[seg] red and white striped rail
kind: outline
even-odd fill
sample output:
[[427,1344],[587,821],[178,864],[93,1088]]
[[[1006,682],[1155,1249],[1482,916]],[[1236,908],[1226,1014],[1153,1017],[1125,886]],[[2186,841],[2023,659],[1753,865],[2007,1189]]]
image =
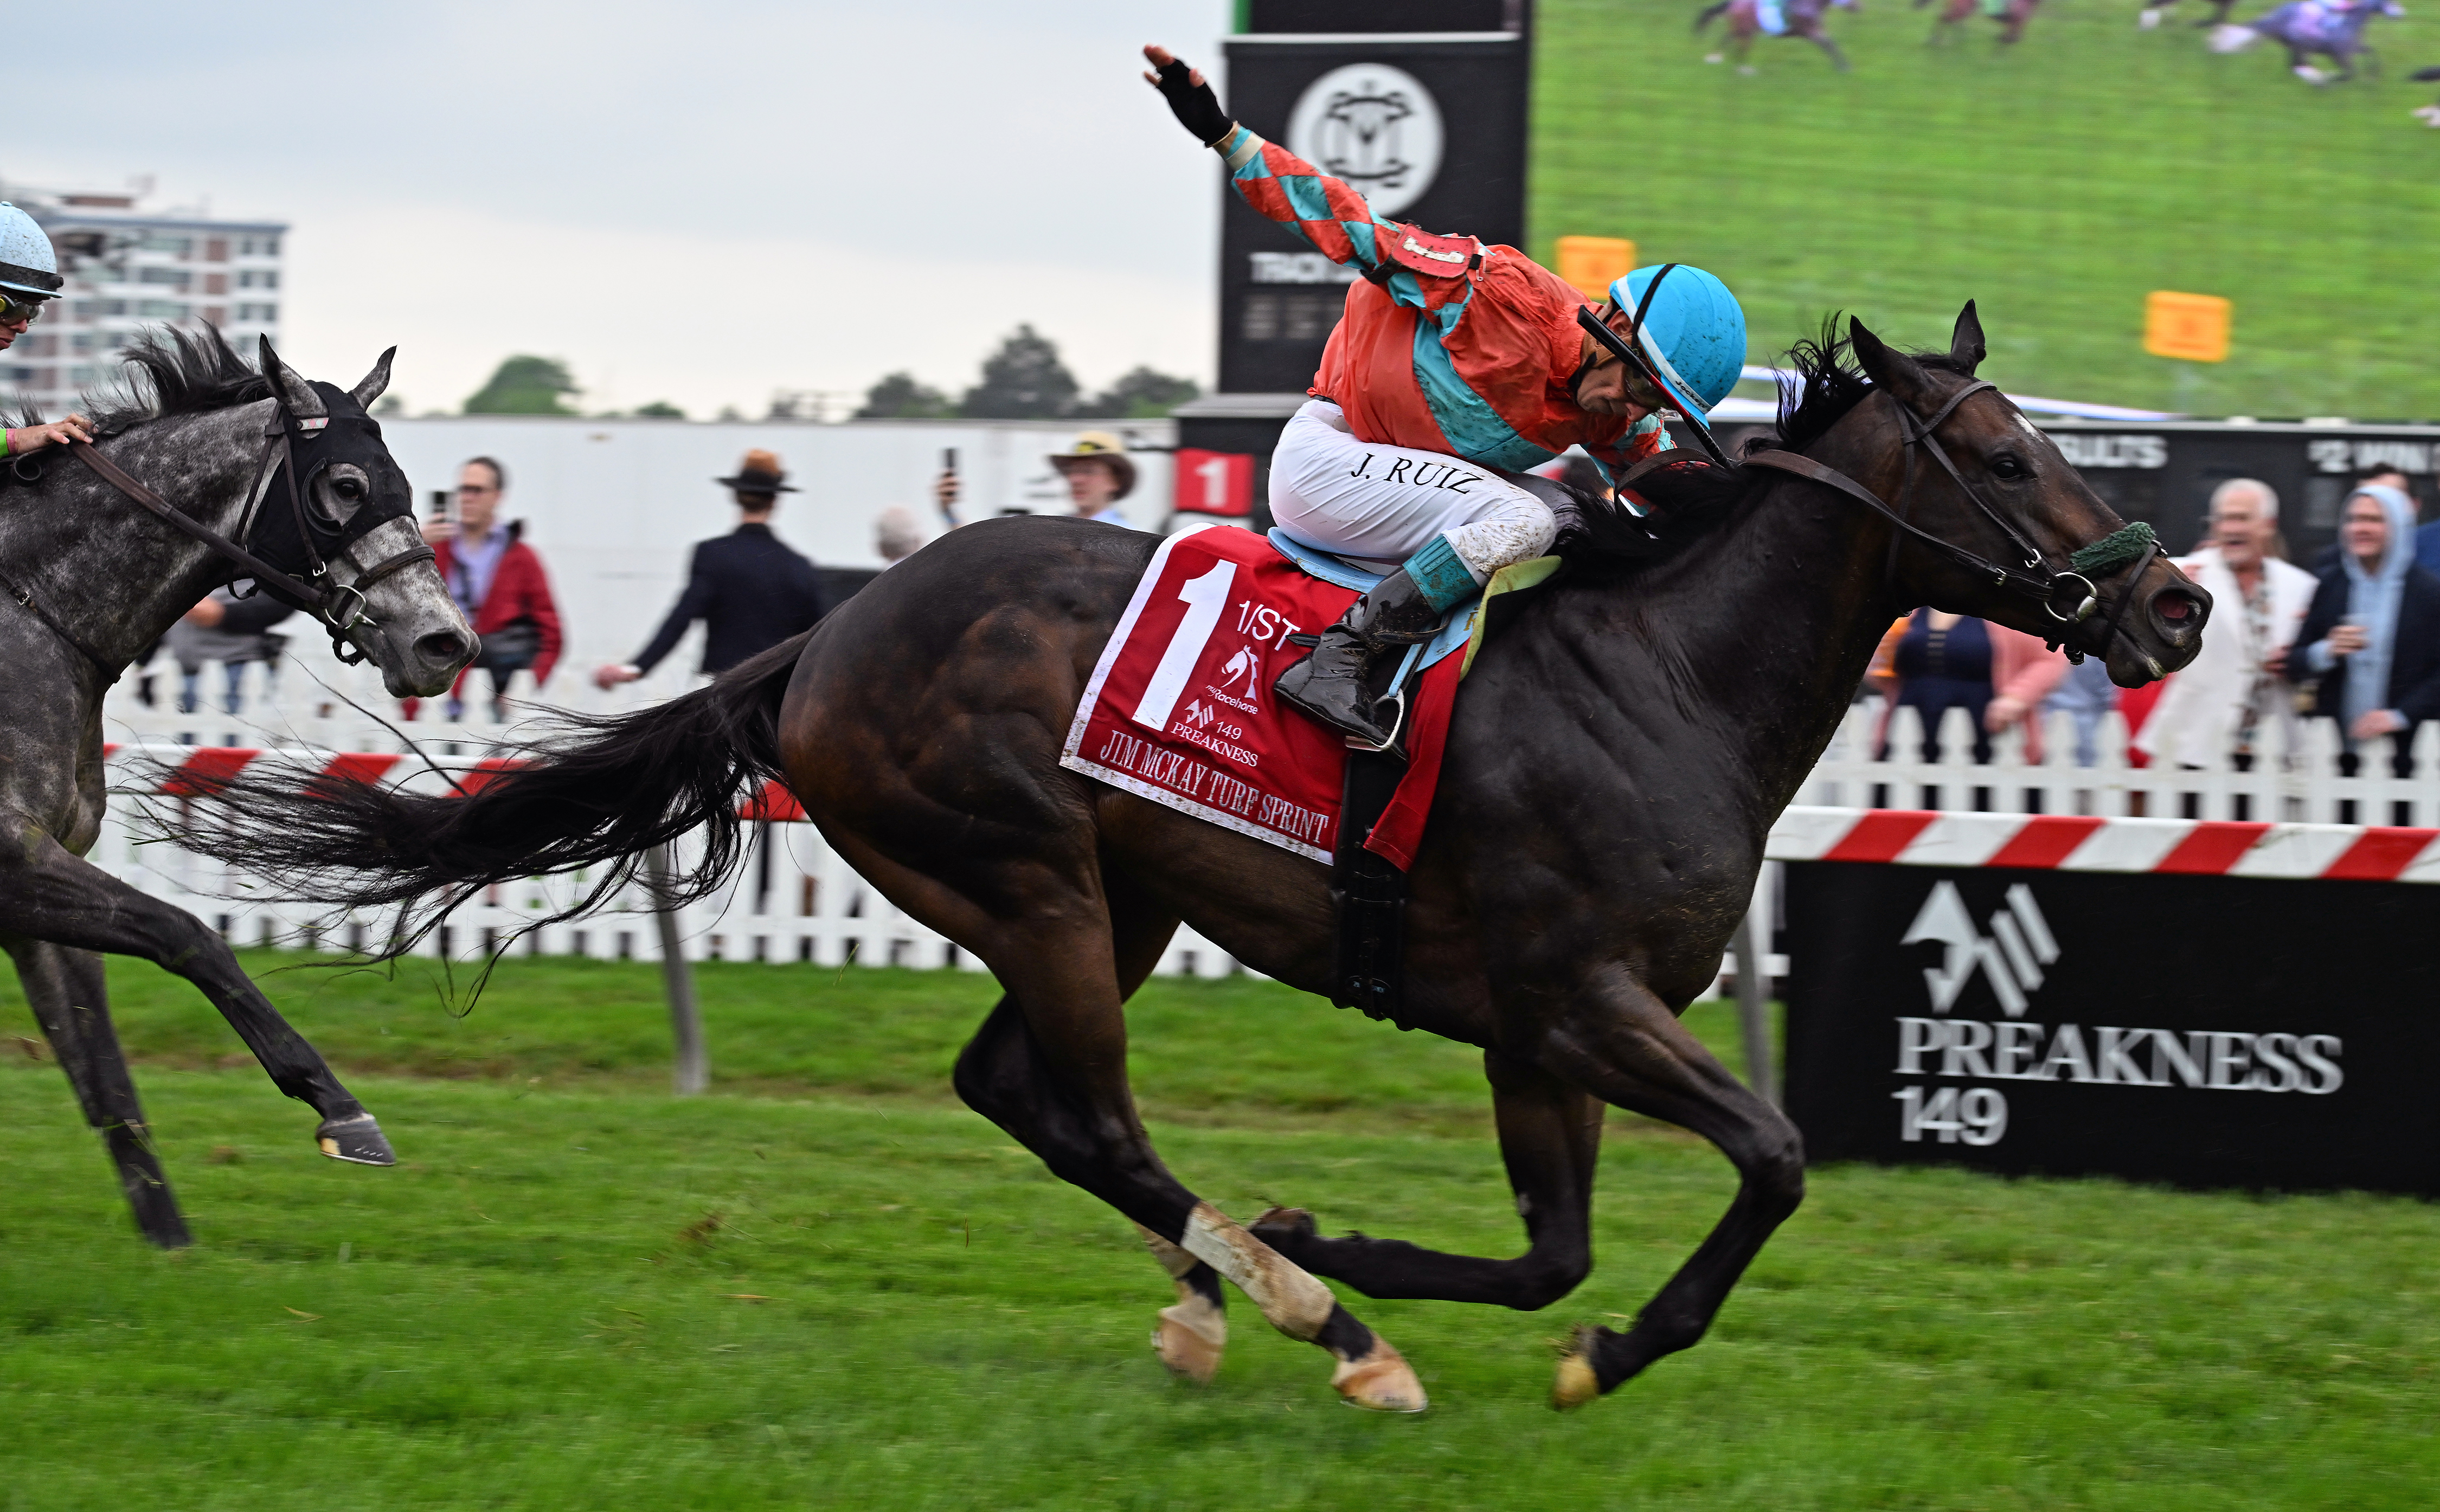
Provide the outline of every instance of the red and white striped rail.
[[[2440,882],[2440,828],[1862,809],[1798,806],[1785,809],[1770,832],[1766,856],[1779,861],[1841,861],[1960,867],[1992,867],[2278,879]],[[325,777],[375,781],[410,777],[426,770],[423,761],[398,754],[147,744],[105,746],[105,757],[149,756],[164,774],[158,791],[173,797],[202,792],[267,756]],[[469,792],[521,764],[516,757],[443,756],[432,760]],[[743,818],[801,823],[807,814],[783,786],[771,782],[741,809]]]
[[1770,831],[1766,857],[1782,861],[1840,861],[1959,867],[1998,867],[2275,879],[2440,882],[2440,829],[2431,828],[1808,807],[1790,807]]
[[[437,768],[468,795],[525,763],[519,757],[440,755],[426,759],[397,753],[320,751],[308,748],[261,748],[180,745],[167,742],[105,743],[105,761],[142,756],[161,774],[156,792],[180,798],[206,793],[264,758],[313,774],[307,783],[326,779],[375,782],[405,779]],[[809,816],[783,784],[768,782],[739,809],[743,819],[799,823]]]
[[104,744],[104,761],[146,758],[160,773],[159,792],[170,796],[194,796],[232,778],[264,758],[314,773],[314,778],[372,782],[404,779],[437,766],[468,793],[525,763],[517,757],[444,756],[424,759],[398,753],[321,751],[305,748],[256,748],[226,746],[194,746],[148,741]]

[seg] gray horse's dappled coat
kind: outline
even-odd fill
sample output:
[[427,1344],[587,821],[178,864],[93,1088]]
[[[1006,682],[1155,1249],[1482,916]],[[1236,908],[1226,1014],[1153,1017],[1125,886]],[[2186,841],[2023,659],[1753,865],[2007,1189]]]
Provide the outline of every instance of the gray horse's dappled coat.
[[[0,497],[0,814],[12,833],[0,850],[0,942],[16,963],[29,1001],[93,1127],[101,1131],[143,1232],[159,1244],[186,1243],[187,1232],[146,1136],[142,1112],[107,1010],[99,951],[142,956],[193,982],[236,1028],[281,1091],[323,1115],[316,1138],[327,1155],[373,1165],[393,1159],[376,1123],[244,975],[225,943],[198,918],[118,881],[81,859],[96,840],[104,804],[102,697],[125,667],[230,572],[211,548],[156,520],[63,446],[19,458]],[[158,333],[131,352],[132,390],[96,414],[96,448],[155,493],[226,536],[236,531],[254,481],[276,384],[299,418],[322,416],[326,400],[262,345],[263,373],[245,366],[216,334]],[[375,583],[352,639],[396,694],[440,692],[478,645],[428,561]],[[342,522],[398,468],[378,447],[355,462],[320,471],[308,506]],[[412,518],[387,522],[360,538],[330,568],[342,582],[415,543]],[[387,383],[387,353],[350,395],[368,406]]]

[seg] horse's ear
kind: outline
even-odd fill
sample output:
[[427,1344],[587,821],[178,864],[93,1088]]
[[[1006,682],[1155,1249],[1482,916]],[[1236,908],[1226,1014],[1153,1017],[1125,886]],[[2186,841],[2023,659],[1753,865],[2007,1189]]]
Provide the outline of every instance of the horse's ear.
[[1932,406],[1932,385],[1923,367],[1912,358],[1884,344],[1857,319],[1850,318],[1850,348],[1875,384],[1886,390],[1903,403],[1919,410]]
[[302,418],[325,418],[328,411],[322,400],[304,380],[279,359],[266,333],[259,342],[259,369],[278,382],[292,413]]
[[389,382],[392,363],[396,350],[394,346],[383,352],[371,370],[350,392],[350,396],[361,406],[368,410],[386,390]]
[[1949,357],[1965,376],[1972,377],[1986,353],[1985,340],[1974,301],[1968,300],[1961,311],[1954,329]]

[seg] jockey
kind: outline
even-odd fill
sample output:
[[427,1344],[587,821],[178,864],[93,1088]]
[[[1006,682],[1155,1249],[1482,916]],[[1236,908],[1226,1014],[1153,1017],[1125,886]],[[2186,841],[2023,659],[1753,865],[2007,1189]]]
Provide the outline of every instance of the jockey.
[[[51,242],[40,225],[23,210],[7,202],[0,202],[0,350],[8,349],[24,334],[45,302],[57,296],[63,284]],[[73,413],[62,421],[0,430],[0,458],[11,457],[54,444],[90,440],[87,419]]]
[[1746,328],[1738,302],[1713,275],[1678,264],[1642,268],[1615,282],[1597,313],[1606,343],[1579,323],[1589,304],[1575,289],[1512,248],[1427,233],[1375,217],[1357,191],[1229,120],[1205,79],[1159,46],[1145,47],[1153,82],[1183,126],[1224,157],[1236,189],[1251,207],[1301,235],[1327,257],[1360,269],[1304,404],[1285,427],[1273,456],[1269,506],[1287,535],[1388,573],[1274,685],[1279,697],[1324,723],[1377,747],[1390,738],[1374,718],[1364,677],[1386,649],[1429,640],[1446,613],[1475,596],[1497,569],[1547,553],[1558,531],[1551,507],[1512,477],[1578,445],[1607,468],[1624,467],[1671,446],[1662,411],[1674,411],[1697,427],[1742,375]]

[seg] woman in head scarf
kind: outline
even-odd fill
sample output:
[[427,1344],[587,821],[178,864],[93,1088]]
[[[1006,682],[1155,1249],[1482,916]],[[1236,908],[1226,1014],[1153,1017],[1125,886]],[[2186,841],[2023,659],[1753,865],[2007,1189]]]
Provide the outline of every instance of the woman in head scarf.
[[2352,492],[2342,508],[2340,561],[2324,575],[2287,667],[2290,680],[2313,687],[2314,713],[2339,719],[2347,751],[2386,735],[2397,738],[2400,764],[2417,723],[2440,716],[2440,578],[2414,563],[2415,503],[2401,489],[2368,483]]

